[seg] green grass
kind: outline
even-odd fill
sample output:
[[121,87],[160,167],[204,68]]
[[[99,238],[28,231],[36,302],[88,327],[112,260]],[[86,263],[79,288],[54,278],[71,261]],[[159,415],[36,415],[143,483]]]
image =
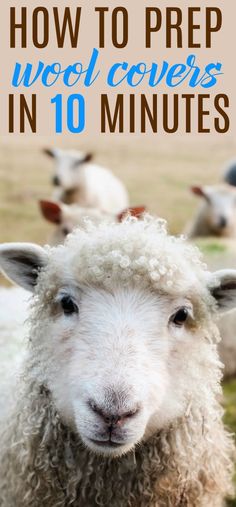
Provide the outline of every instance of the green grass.
[[199,245],[201,249],[204,254],[219,254],[223,253],[227,251],[227,247],[224,245],[219,243],[213,242],[208,243],[210,244],[201,245],[201,244]]

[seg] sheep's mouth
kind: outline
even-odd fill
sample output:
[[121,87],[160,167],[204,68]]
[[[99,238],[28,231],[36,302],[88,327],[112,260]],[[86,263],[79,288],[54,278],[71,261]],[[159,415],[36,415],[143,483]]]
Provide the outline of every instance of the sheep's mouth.
[[100,447],[112,448],[117,447],[115,448],[120,447],[124,445],[124,442],[116,442],[112,440],[101,440],[89,439],[92,443]]

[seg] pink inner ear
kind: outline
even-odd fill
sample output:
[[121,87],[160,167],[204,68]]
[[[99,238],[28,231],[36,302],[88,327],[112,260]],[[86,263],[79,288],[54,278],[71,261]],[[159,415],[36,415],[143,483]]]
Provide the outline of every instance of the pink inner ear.
[[50,201],[46,201],[40,200],[39,203],[42,214],[46,220],[47,220],[52,223],[56,224],[60,224],[62,220],[62,214],[60,206],[56,203]]
[[53,150],[48,148],[44,148],[46,149],[43,149],[43,153],[47,155],[52,158],[54,158],[55,155],[54,154]]
[[88,162],[92,160],[93,158],[93,154],[91,153],[87,153],[84,158],[83,161],[84,162]]
[[191,187],[190,188],[191,192],[196,195],[201,197],[205,197],[205,194],[203,188],[199,186],[193,186]]

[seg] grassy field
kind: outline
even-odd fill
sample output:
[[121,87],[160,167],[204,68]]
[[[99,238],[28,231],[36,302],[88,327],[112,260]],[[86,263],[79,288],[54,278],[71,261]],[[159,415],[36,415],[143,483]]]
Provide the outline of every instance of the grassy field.
[[[172,233],[180,233],[197,205],[197,198],[193,197],[189,191],[189,186],[196,183],[205,184],[214,183],[219,181],[225,161],[236,155],[236,144],[230,143],[220,145],[215,142],[204,144],[197,142],[187,143],[180,140],[169,143],[165,140],[155,144],[132,139],[128,142],[116,140],[107,142],[103,137],[99,144],[94,141],[79,146],[80,148],[94,152],[96,161],[112,169],[125,183],[130,193],[132,204],[146,204],[150,210],[167,219]],[[29,144],[25,143],[0,143],[0,241],[21,240],[32,240],[42,243],[46,241],[50,229],[40,217],[37,204],[37,199],[51,196],[52,189],[50,183],[53,167],[52,161],[42,154],[41,148],[48,143]],[[76,149],[76,143],[70,146]]]
[[[93,151],[96,155],[96,161],[112,169],[125,183],[130,193],[132,205],[146,204],[151,211],[168,220],[170,231],[174,233],[181,233],[194,211],[198,203],[189,191],[189,186],[193,184],[209,184],[218,182],[221,178],[223,168],[226,161],[236,156],[236,143],[229,142],[210,141],[206,143],[201,141],[163,140],[154,143],[130,137],[128,141],[121,139],[105,138],[80,144],[79,149]],[[41,151],[42,147],[49,145],[43,140],[38,140],[36,144],[28,143],[26,139],[22,142],[0,142],[0,241],[34,241],[42,244],[46,243],[52,227],[44,221],[40,216],[37,202],[39,198],[46,198],[51,196],[52,190],[50,179],[53,172],[53,166],[52,161],[46,158]],[[226,413],[226,424],[236,433],[236,380],[224,385]],[[76,148],[76,143],[70,144],[70,148]],[[230,505],[236,507],[236,499]],[[1,278],[0,283],[5,283]]]

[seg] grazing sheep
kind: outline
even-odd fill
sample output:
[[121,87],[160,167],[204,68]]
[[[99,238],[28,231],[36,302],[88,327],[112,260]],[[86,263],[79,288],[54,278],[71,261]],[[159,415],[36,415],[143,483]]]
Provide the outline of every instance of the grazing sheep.
[[91,162],[92,154],[84,154],[78,151],[55,149],[48,149],[44,152],[55,159],[55,174],[53,178],[53,183],[57,188],[54,198],[67,204],[72,204],[77,203],[84,207],[89,207],[98,208],[105,212],[117,214],[129,206],[129,200],[127,192],[122,182],[108,170]]
[[236,306],[236,271],[220,271],[211,275],[201,263],[198,250],[183,239],[167,236],[164,222],[148,217],[141,221],[131,218],[117,224],[88,225],[86,230],[76,230],[63,245],[51,249],[29,244],[5,244],[0,249],[0,267],[12,280],[34,293],[28,354],[15,409],[4,427],[1,438],[0,507],[93,507],[98,506],[121,507],[223,507],[225,497],[232,493],[232,482],[234,445],[222,422],[222,409],[219,404],[221,370],[217,352],[218,331],[214,321],[217,313]]
[[75,227],[86,227],[86,223],[88,219],[95,224],[98,224],[102,222],[110,223],[116,221],[121,221],[128,215],[140,218],[144,213],[146,209],[144,206],[134,207],[127,209],[117,215],[103,212],[96,208],[83,208],[77,205],[67,205],[63,203],[41,200],[39,203],[41,212],[44,218],[48,221],[56,225],[55,229],[50,238],[49,243],[52,245],[57,245],[63,243],[67,235],[73,231]]
[[235,159],[228,163],[226,170],[225,168],[225,170],[223,178],[225,182],[233,186],[236,186],[236,161]]
[[230,185],[224,184],[214,186],[198,187],[192,187],[191,190],[194,194],[203,198],[203,201],[201,206],[197,213],[196,217],[186,231],[186,234],[191,238],[203,236],[211,236],[234,237],[236,236],[236,189]]

